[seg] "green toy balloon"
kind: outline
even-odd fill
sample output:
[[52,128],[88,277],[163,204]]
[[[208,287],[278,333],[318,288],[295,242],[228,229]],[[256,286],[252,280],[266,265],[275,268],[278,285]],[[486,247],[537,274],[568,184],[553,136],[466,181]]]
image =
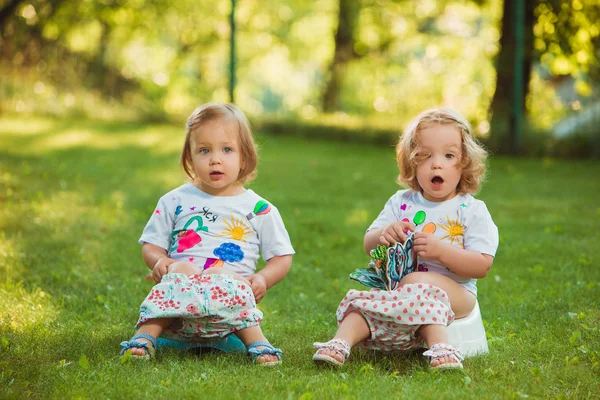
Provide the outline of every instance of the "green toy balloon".
[[418,211],[415,215],[413,219],[414,224],[416,225],[420,225],[421,224],[425,221],[426,217],[426,213],[423,211]]

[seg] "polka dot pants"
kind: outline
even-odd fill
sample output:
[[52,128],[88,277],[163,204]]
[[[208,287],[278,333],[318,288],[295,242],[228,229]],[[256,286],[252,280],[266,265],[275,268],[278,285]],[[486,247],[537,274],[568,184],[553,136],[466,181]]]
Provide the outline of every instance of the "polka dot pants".
[[369,291],[350,290],[339,304],[336,314],[339,325],[349,311],[358,311],[362,314],[368,323],[372,336],[358,345],[364,349],[394,352],[424,347],[423,339],[415,336],[416,332],[421,325],[437,324],[447,326],[453,321],[454,317],[447,294],[441,288],[428,284],[406,284],[393,291],[384,291],[376,289]]

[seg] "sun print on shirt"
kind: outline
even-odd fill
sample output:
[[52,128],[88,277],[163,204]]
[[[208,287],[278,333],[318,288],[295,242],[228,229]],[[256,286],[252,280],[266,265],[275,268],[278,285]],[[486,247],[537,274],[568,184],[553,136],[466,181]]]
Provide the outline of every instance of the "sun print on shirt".
[[458,218],[453,220],[446,216],[448,223],[446,224],[440,224],[440,227],[446,231],[446,235],[441,238],[441,240],[448,239],[451,244],[457,243],[464,249],[463,241],[464,233],[464,226],[460,223]]
[[246,242],[246,238],[254,231],[247,225],[246,225],[242,219],[236,219],[235,216],[231,215],[231,220],[230,222],[224,219],[223,221],[227,227],[226,227],[224,231],[219,234],[222,236],[226,236],[232,239],[241,241]]

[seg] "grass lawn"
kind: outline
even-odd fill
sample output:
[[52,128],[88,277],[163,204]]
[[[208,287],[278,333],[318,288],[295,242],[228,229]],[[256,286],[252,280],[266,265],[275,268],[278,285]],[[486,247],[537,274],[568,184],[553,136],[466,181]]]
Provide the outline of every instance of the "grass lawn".
[[272,369],[256,368],[241,354],[191,354],[165,349],[153,362],[124,362],[118,355],[120,341],[130,338],[141,302],[151,286],[137,240],[160,195],[185,181],[177,162],[183,133],[180,127],[5,117],[0,120],[0,398],[116,398],[120,399],[165,398],[381,399],[386,398],[600,398],[600,162],[588,161],[541,160],[492,158],[489,177],[478,197],[485,201],[501,233],[501,242],[494,266],[486,279],[479,281],[479,302],[489,340],[490,354],[466,359],[464,371],[444,373],[428,370],[425,358],[417,354],[386,356],[354,352],[343,370],[320,369],[311,364],[312,342],[326,340],[336,331],[335,308],[348,289],[361,287],[347,275],[369,261],[362,249],[363,232],[397,188],[394,182],[396,171],[393,148],[304,140],[298,137],[258,136],[262,148],[258,179],[249,186],[276,205],[282,213],[297,253],[290,273],[259,305],[266,317],[261,327],[273,344],[284,349],[284,365]]

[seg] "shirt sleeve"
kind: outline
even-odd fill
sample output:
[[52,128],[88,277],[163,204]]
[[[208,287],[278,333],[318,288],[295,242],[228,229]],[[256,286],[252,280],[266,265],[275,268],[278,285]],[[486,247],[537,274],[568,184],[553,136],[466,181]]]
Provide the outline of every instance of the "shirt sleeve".
[[152,215],[146,225],[138,242],[139,244],[149,243],[160,247],[169,252],[171,244],[171,235],[174,225],[173,215],[175,214],[168,207],[164,197],[159,200],[159,201]]
[[390,198],[386,203],[383,209],[378,216],[369,227],[366,232],[368,232],[371,230],[381,228],[392,223],[400,220],[399,212],[400,202],[399,200],[402,196],[400,191],[390,197]]
[[471,210],[465,216],[465,221],[464,248],[467,250],[472,250],[484,254],[495,256],[499,243],[499,235],[497,226],[495,225],[489,212],[485,204],[481,201],[477,201],[471,205]]
[[262,257],[266,262],[273,257],[278,256],[291,255],[296,253],[292,246],[291,241],[280,214],[276,207],[271,204],[271,211],[267,214],[257,217],[260,218],[260,225],[257,231],[260,242],[260,249]]

